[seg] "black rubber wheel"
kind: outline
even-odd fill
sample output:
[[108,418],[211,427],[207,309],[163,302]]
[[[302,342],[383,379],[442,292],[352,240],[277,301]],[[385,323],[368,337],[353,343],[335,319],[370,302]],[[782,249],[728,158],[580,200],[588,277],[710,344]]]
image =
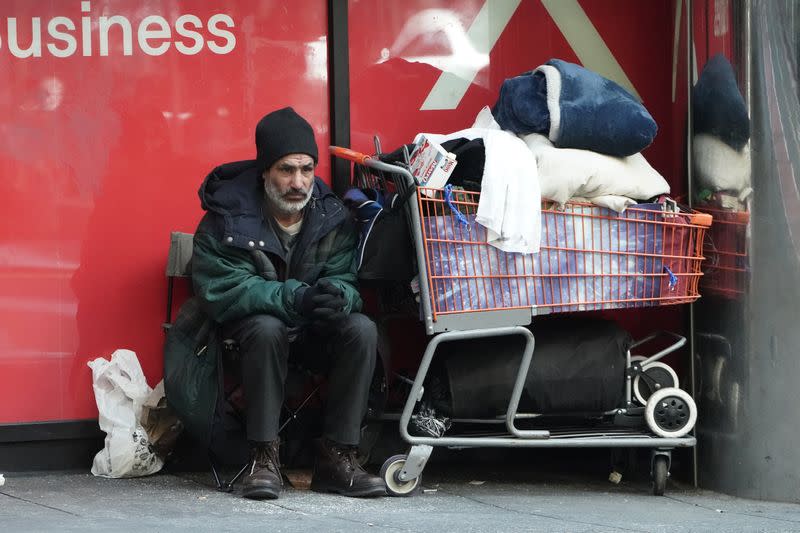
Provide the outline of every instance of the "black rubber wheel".
[[668,476],[668,458],[663,455],[657,455],[653,458],[652,471],[652,483],[653,495],[660,496],[664,495]]
[[686,402],[682,398],[675,396],[669,396],[662,401],[660,406],[655,410],[655,420],[659,427],[668,431],[676,431],[682,429],[688,423],[689,415],[689,408]]

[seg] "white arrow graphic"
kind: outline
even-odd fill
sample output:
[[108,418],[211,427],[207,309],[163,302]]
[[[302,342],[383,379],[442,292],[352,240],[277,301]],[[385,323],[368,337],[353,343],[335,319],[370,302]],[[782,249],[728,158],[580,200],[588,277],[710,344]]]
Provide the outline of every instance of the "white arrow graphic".
[[[582,65],[619,84],[641,99],[639,94],[577,0],[541,0],[543,5],[577,56]],[[522,0],[487,0],[484,4],[466,33],[467,38],[476,51],[489,54]],[[443,70],[420,109],[425,110],[444,110],[457,108],[464,95],[482,66],[477,66],[473,69],[463,69],[456,73]]]

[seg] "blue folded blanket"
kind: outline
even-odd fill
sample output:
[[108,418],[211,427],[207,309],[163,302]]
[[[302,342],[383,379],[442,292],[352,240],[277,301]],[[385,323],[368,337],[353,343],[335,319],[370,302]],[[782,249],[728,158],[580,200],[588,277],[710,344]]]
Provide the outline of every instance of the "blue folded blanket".
[[651,115],[637,99],[618,84],[578,65],[556,59],[552,59],[533,71],[505,80],[501,88],[499,98],[492,111],[501,128],[520,134],[538,133],[547,135],[554,145],[561,148],[578,148],[620,157],[632,155],[639,152],[651,144],[657,132],[657,126]]
[[740,92],[732,66],[722,54],[717,54],[708,61],[704,67],[697,83],[692,90],[693,130],[695,134],[708,134],[718,138],[735,150],[740,151],[750,138],[750,122],[745,102]]

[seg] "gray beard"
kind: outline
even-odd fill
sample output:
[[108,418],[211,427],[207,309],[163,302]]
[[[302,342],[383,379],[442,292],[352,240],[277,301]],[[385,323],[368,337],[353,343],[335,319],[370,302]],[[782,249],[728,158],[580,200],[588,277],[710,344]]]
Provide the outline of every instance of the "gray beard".
[[275,186],[265,180],[264,184],[265,198],[270,206],[281,214],[290,215],[300,212],[307,204],[310,200],[313,192],[313,184],[309,189],[304,199],[298,202],[294,202],[285,200],[280,192]]

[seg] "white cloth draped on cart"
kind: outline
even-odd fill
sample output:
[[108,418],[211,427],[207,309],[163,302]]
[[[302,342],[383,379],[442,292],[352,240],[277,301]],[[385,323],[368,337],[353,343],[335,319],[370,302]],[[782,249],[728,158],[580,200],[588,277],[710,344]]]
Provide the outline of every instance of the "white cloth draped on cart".
[[535,157],[524,142],[513,134],[505,131],[488,128],[471,128],[444,135],[424,133],[429,139],[440,144],[445,141],[458,138],[483,139],[485,150],[484,173],[481,184],[481,193],[477,212],[476,221],[487,229],[488,243],[505,252],[526,253],[535,253],[539,251],[541,232],[541,197]]

